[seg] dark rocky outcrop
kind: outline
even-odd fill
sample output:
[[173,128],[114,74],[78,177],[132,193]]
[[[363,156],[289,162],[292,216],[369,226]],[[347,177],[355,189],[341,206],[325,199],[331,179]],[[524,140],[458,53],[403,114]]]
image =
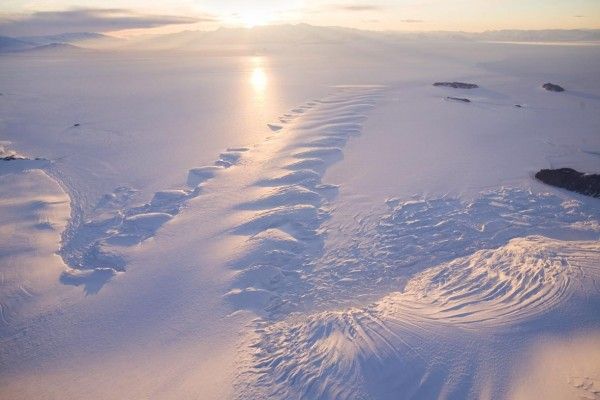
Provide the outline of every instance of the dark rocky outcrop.
[[470,103],[472,101],[466,98],[450,97],[446,97],[447,100],[457,101],[466,103]]
[[474,89],[479,87],[478,85],[474,84],[458,82],[437,82],[433,84],[433,86],[440,87],[448,87],[458,89]]
[[29,158],[14,154],[9,155],[5,156],[0,156],[0,160],[3,161],[14,161],[18,160],[31,161],[47,161],[46,159],[38,157],[34,158]]
[[600,198],[600,174],[586,174],[570,168],[562,168],[560,169],[543,169],[536,173],[535,178],[547,184],[572,191],[589,196]]
[[545,90],[555,92],[564,92],[565,90],[564,88],[558,85],[551,83],[546,83],[542,86]]
[[20,156],[14,155],[10,155],[6,156],[0,157],[0,160],[5,161],[23,160],[26,158]]

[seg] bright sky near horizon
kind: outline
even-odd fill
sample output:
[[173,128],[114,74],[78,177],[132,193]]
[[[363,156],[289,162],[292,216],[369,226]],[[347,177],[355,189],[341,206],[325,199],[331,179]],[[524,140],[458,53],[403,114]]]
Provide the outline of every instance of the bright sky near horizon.
[[478,31],[502,29],[557,29],[600,28],[600,0],[376,0],[372,1],[356,0],[136,0],[47,0],[42,2],[27,0],[3,0],[0,6],[0,34],[9,35],[46,34],[81,31],[140,33],[151,31],[177,31],[187,29],[212,29],[222,26],[244,26],[249,27],[268,24],[305,22],[317,25],[332,25],[374,30],[395,30],[416,31],[429,30]]

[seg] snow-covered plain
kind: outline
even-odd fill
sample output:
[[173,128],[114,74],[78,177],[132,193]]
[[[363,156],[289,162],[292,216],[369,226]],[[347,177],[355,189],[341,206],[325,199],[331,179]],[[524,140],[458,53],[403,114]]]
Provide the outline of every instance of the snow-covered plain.
[[[227,51],[214,46],[164,50],[191,34],[152,39],[161,49],[0,55],[0,143],[3,155],[12,152],[41,160],[0,161],[0,397],[14,399],[146,398],[175,399],[279,398],[418,399],[596,399],[600,394],[600,200],[545,186],[532,177],[541,168],[571,167],[587,172],[600,172],[600,47],[405,39],[336,31],[321,41],[307,33],[301,42],[283,28],[278,42],[250,46],[231,39],[240,32],[219,32],[237,45]],[[434,87],[434,81],[476,82],[481,88],[468,90]],[[565,86],[565,93],[550,93],[540,87],[547,81]],[[446,97],[468,97],[472,103],[454,102]]]

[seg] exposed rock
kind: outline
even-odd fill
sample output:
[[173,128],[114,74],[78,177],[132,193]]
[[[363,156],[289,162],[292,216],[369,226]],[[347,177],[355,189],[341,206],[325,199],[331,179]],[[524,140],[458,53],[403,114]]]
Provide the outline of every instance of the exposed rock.
[[4,156],[0,156],[0,160],[5,161],[25,160],[30,161],[34,160],[37,161],[47,161],[47,160],[43,158],[37,157],[33,159],[14,154],[10,154],[12,155]]
[[600,197],[600,174],[586,174],[570,168],[563,168],[559,169],[543,169],[536,173],[535,178],[547,184],[572,191],[582,194],[594,197]]
[[519,108],[523,108],[523,106],[519,104],[515,104],[514,107]]
[[0,160],[7,161],[20,160],[24,160],[25,158],[20,156],[14,155],[16,154],[11,154],[11,155],[0,157]]
[[555,92],[564,92],[565,90],[564,88],[558,85],[550,83],[546,83],[542,86],[545,90]]
[[446,97],[447,100],[457,101],[466,103],[470,103],[472,101],[466,98],[450,97]]
[[75,127],[79,127],[80,125],[80,123],[76,123],[72,126]]
[[448,87],[458,89],[474,89],[479,87],[478,85],[474,84],[458,82],[437,82],[433,84],[433,85],[437,87]]

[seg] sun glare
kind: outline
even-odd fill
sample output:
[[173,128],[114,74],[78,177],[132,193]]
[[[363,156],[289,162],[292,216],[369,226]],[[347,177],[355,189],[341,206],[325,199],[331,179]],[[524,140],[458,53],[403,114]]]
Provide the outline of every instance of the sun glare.
[[267,12],[263,10],[248,10],[240,15],[240,19],[243,25],[248,28],[253,28],[253,27],[265,25],[269,23],[271,18]]
[[263,103],[266,97],[267,88],[269,83],[269,79],[267,71],[264,66],[264,61],[262,57],[254,57],[250,58],[250,73],[248,79],[249,84],[252,89],[253,95],[254,100],[259,103]]
[[251,83],[254,89],[258,92],[264,92],[267,84],[267,76],[263,68],[259,66],[255,66],[252,72],[251,79]]

